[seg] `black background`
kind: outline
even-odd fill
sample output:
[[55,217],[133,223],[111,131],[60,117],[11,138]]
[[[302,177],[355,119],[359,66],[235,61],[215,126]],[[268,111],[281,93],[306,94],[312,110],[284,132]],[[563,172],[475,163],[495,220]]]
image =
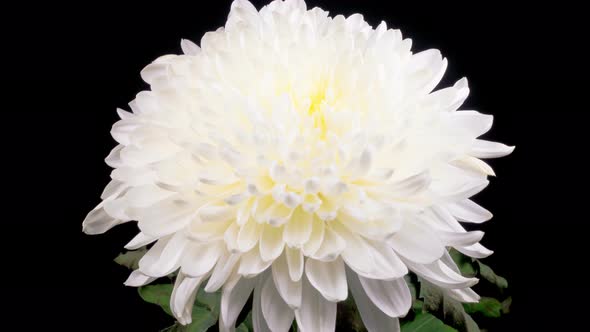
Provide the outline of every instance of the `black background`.
[[[140,70],[157,56],[180,52],[180,38],[188,38],[198,43],[203,34],[224,24],[231,1],[193,2],[186,3],[162,2],[157,4],[139,3],[135,5],[79,2],[75,4],[23,4],[4,13],[17,19],[4,28],[5,40],[3,77],[8,86],[3,132],[6,136],[3,160],[6,182],[3,225],[5,296],[12,313],[1,322],[6,326],[20,326],[23,331],[53,330],[76,331],[157,331],[172,322],[159,308],[142,302],[135,289],[122,286],[129,272],[111,261],[136,232],[134,224],[122,225],[101,236],[86,236],[81,233],[81,223],[87,212],[98,203],[100,193],[108,181],[110,169],[102,160],[115,145],[108,132],[117,118],[115,107],[125,107],[138,91],[147,88],[138,75]],[[472,91],[465,107],[495,115],[494,127],[486,138],[517,146],[512,156],[490,161],[499,176],[475,199],[496,216],[481,227],[487,233],[482,243],[496,252],[485,261],[509,280],[513,301],[512,313],[498,323],[497,331],[584,330],[575,323],[584,307],[582,294],[587,291],[586,259],[579,258],[586,250],[587,224],[584,183],[587,171],[585,140],[587,98],[582,10],[565,3],[454,2],[390,1],[308,1],[308,7],[320,6],[334,15],[361,12],[373,26],[383,20],[414,40],[413,51],[437,47],[450,61],[443,87],[467,75]],[[259,9],[264,1],[254,1]]]

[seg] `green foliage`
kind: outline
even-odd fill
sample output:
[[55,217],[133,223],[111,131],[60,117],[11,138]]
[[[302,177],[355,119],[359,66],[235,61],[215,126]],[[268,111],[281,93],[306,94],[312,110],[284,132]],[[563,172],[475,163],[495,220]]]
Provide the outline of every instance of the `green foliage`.
[[402,324],[401,329],[402,332],[456,332],[457,330],[445,324],[440,320],[431,314],[422,312],[417,314],[414,320]]
[[[196,302],[192,311],[192,320],[191,324],[184,326],[178,323],[164,330],[167,332],[204,332],[212,326],[216,324],[219,314],[219,293],[213,293],[209,294],[204,292],[201,294],[202,290],[199,290]],[[160,284],[158,285],[152,285],[144,286],[139,288],[139,293],[144,301],[158,305],[168,314],[172,315],[170,307],[170,299],[174,285],[168,284]]]
[[448,296],[439,288],[424,280],[420,280],[420,297],[424,299],[424,310],[428,312],[437,313],[446,321],[451,323],[455,327],[462,331],[473,332],[479,332],[480,330],[478,326],[468,313],[465,310],[460,302]]
[[478,260],[475,262],[477,262],[479,269],[479,274],[482,278],[495,285],[500,289],[504,289],[508,287],[508,283],[506,279],[494,273],[494,271],[488,266],[482,263]]
[[467,313],[480,313],[487,317],[496,318],[500,317],[502,313],[502,303],[494,298],[486,297],[482,297],[478,303],[465,303],[464,307]]
[[138,268],[139,260],[143,257],[147,250],[146,248],[142,248],[137,250],[132,251],[128,251],[120,254],[113,260],[118,264],[134,270]]

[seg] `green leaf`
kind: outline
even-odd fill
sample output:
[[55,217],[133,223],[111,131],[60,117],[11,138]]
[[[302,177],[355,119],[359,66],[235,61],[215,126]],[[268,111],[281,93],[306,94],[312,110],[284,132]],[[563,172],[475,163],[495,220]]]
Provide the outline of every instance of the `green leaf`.
[[139,295],[146,302],[158,305],[167,313],[172,316],[172,313],[170,307],[170,297],[173,289],[173,285],[169,284],[160,284],[156,285],[149,285],[138,288]]
[[496,275],[492,269],[488,266],[482,263],[478,260],[477,261],[479,268],[479,272],[480,276],[489,282],[495,285],[500,289],[504,289],[508,287],[508,283],[506,279],[500,276]]
[[[201,297],[201,301],[204,301],[205,303],[196,302],[192,312],[192,320],[191,324],[184,326],[177,323],[163,331],[170,332],[203,332],[212,326],[215,325],[218,319],[218,308],[219,304],[213,304],[215,293],[211,294],[204,293]],[[170,307],[170,297],[174,286],[170,284],[160,284],[158,285],[152,285],[144,286],[139,288],[139,294],[144,301],[158,305],[166,312],[170,315],[172,315]],[[211,311],[209,305],[211,305]]]
[[219,310],[221,298],[221,293],[220,291],[212,293],[208,293],[204,291],[204,288],[199,288],[196,299],[196,304],[200,306],[204,307],[214,313],[219,314]]
[[236,332],[251,332],[253,331],[252,322],[252,312],[249,312],[249,313],[244,321],[237,327]]
[[450,249],[449,253],[452,258],[457,265],[462,275],[468,277],[472,277],[476,275],[476,271],[473,265],[472,259],[465,255],[454,249]]
[[192,312],[192,323],[186,326],[186,332],[204,332],[208,330],[211,326],[215,325],[218,319],[217,317],[218,315],[213,313],[210,311],[201,307],[194,306]]
[[448,296],[438,287],[420,278],[420,297],[424,299],[424,310],[435,313],[442,313],[440,317],[443,317],[445,322],[452,322],[453,327],[463,331],[472,332],[480,332],[479,328],[475,322],[465,310],[462,304],[458,301]]
[[139,260],[143,257],[147,250],[146,248],[140,248],[142,249],[132,251],[128,251],[120,254],[113,260],[118,264],[134,270],[138,268]]
[[503,314],[508,314],[510,311],[510,307],[512,303],[512,299],[513,298],[509,297],[503,301],[502,304],[502,308],[501,310]]
[[413,321],[406,323],[401,326],[401,331],[404,332],[456,332],[457,330],[445,324],[440,320],[431,314],[427,313],[418,313]]
[[502,313],[502,303],[496,299],[488,297],[482,297],[478,303],[465,303],[464,305],[466,312],[471,313],[480,313],[487,317],[496,318],[500,317]]

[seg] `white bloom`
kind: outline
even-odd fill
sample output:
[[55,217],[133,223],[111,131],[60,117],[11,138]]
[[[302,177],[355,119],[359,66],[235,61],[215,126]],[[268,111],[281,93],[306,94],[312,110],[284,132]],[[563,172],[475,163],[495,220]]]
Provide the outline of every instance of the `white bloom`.
[[294,318],[302,332],[334,331],[337,302],[347,299],[349,288],[369,331],[399,330],[398,317],[406,315],[412,300],[403,276],[412,271],[461,301],[478,301],[478,296],[470,288],[478,279],[462,277],[444,247],[452,247],[467,255],[480,258],[492,253],[478,243],[484,234],[479,231],[466,232],[459,222],[482,223],[493,215],[469,199],[487,186],[492,169],[478,158],[502,157],[514,148],[476,138],[490,129],[493,117],[473,111],[457,111],[469,93],[466,78],[453,86],[433,92],[448,64],[437,49],[412,54],[410,39],[403,39],[399,30],[388,29],[384,22],[374,29],[359,15],[331,17],[318,7],[308,11],[303,0],[275,1],[258,11],[247,0],[234,1],[226,26],[203,36],[200,47],[184,39],[181,44],[184,55],[167,55],[157,59],[140,73],[152,90],[140,92],[130,104],[132,114],[119,109],[120,120],[113,126],[112,135],[119,144],[105,160],[113,169],[112,180],[100,198],[104,200],[88,215],[83,225],[85,233],[99,234],[122,222],[137,220],[140,232],[125,248],[133,249],[154,243],[125,284],[139,286],[179,270],[170,307],[180,323],[189,323],[195,293],[202,284],[210,292],[222,289],[220,325],[223,332],[232,330],[240,310],[254,291],[253,321],[256,331],[287,331]]

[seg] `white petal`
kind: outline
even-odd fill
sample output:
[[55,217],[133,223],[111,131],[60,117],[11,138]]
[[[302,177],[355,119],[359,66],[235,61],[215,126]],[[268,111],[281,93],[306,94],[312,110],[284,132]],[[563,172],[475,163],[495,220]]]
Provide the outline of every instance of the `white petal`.
[[283,298],[279,295],[272,278],[267,278],[262,288],[261,295],[261,307],[263,315],[270,330],[274,332],[288,332],[291,326],[294,316],[294,312],[283,300]]
[[129,276],[127,280],[124,283],[124,285],[134,287],[138,287],[143,286],[150,283],[151,282],[156,279],[156,278],[148,276],[144,274],[140,271],[138,270],[134,270]]
[[196,55],[200,53],[200,47],[191,41],[187,39],[182,39],[181,42],[181,48],[184,54],[192,56]]
[[158,239],[155,237],[149,236],[141,232],[140,232],[128,243],[124,246],[125,248],[129,250],[133,250],[138,249],[149,244],[153,242]]
[[333,223],[332,226],[333,230],[343,239],[346,245],[341,255],[345,263],[354,270],[366,273],[370,273],[375,267],[375,263],[372,258],[371,249],[361,237],[351,232],[339,223]]
[[484,232],[480,231],[462,232],[456,232],[438,231],[437,234],[442,242],[449,246],[467,246],[472,245],[478,242],[483,238]]
[[400,332],[399,319],[390,317],[384,314],[382,310],[377,307],[367,295],[356,274],[348,268],[347,270],[347,279],[349,287],[354,298],[355,303],[360,314],[363,322],[368,331],[369,332],[379,332],[383,331],[394,332]]
[[468,246],[456,246],[455,249],[456,249],[460,252],[468,256],[476,258],[484,258],[490,256],[493,252],[493,251],[486,248],[482,245],[478,243]]
[[274,261],[263,261],[260,255],[258,246],[241,256],[240,263],[238,270],[239,274],[245,277],[252,277],[261,273],[269,267]]
[[214,292],[218,290],[223,285],[230,275],[234,267],[240,258],[240,254],[233,254],[227,253],[222,255],[218,261],[205,288],[205,292]]
[[250,296],[257,282],[257,278],[242,278],[238,276],[229,280],[223,287],[220,305],[220,319],[225,327],[230,331],[234,329],[236,320]]
[[312,229],[312,221],[313,215],[309,213],[304,212],[301,208],[297,208],[294,212],[290,220],[284,227],[284,232],[283,237],[287,245],[294,247],[300,247],[307,242],[311,235]]
[[453,120],[455,125],[459,128],[464,129],[469,131],[469,133],[475,137],[477,137],[489,131],[492,126],[493,120],[493,116],[491,115],[484,114],[474,111],[459,111],[454,113],[453,114]]
[[474,157],[479,158],[487,159],[488,158],[497,158],[502,157],[508,155],[513,152],[515,146],[508,146],[501,143],[494,142],[483,140],[476,140],[469,154]]
[[139,269],[145,274],[154,277],[160,277],[168,275],[177,269],[180,265],[180,261],[184,253],[184,249],[188,245],[189,241],[183,233],[177,233],[170,237],[168,241],[162,239],[158,240],[139,261]]
[[451,297],[458,301],[466,303],[475,303],[479,302],[480,298],[480,296],[470,288],[467,288],[463,289],[448,289],[444,291]]
[[210,205],[208,206],[204,206],[200,208],[198,214],[200,218],[203,222],[223,222],[231,220],[235,218],[237,213],[236,209],[231,206],[224,206]]
[[201,283],[205,278],[205,276],[196,278],[188,277],[181,273],[179,273],[176,280],[170,300],[170,307],[172,312],[179,322],[184,325],[190,324],[192,320],[192,310],[197,292]]
[[252,323],[254,332],[272,332],[268,326],[263,314],[262,309],[262,295],[261,297],[263,283],[267,276],[262,276],[258,278],[257,284],[255,287],[253,299],[252,318]]
[[419,193],[429,188],[431,182],[431,178],[429,172],[422,172],[391,184],[389,187],[391,191],[395,196],[404,197],[411,196]]
[[300,280],[304,270],[304,259],[302,251],[297,249],[293,249],[288,247],[285,250],[285,255],[286,255],[290,278],[294,281],[298,281]]
[[377,307],[387,315],[391,317],[398,317],[406,315],[412,304],[412,300],[410,291],[403,277],[395,280],[389,281],[370,279],[359,276],[359,279],[367,295]]
[[406,260],[405,262],[413,272],[430,282],[440,287],[445,288],[455,289],[471,287],[478,282],[478,278],[467,278],[454,271],[440,260],[430,264],[417,264]]
[[304,245],[302,249],[305,256],[312,256],[318,251],[324,240],[325,231],[325,227],[324,222],[320,220],[316,215],[312,219],[312,231],[308,241]]
[[297,325],[301,332],[335,332],[335,325],[337,306],[335,302],[328,301],[316,291],[316,290],[309,282],[305,276],[302,280],[302,305],[295,313]]
[[270,261],[275,259],[282,253],[284,246],[284,242],[282,238],[283,232],[282,227],[276,227],[268,225],[265,225],[262,232],[260,240],[260,254],[261,258],[265,261]]
[[102,207],[102,202],[99,206],[90,212],[88,214],[82,224],[83,232],[90,235],[101,234],[107,231],[113,227],[122,223],[123,221],[112,217],[108,215]]
[[426,227],[418,224],[413,220],[406,220],[400,231],[392,236],[387,243],[400,255],[412,261],[419,263],[430,263],[440,258],[443,254],[445,249],[442,243],[434,233]]
[[318,260],[325,261],[330,261],[336,259],[342,252],[346,246],[344,239],[340,236],[333,230],[329,227],[325,227],[324,237],[320,247],[311,257]]
[[447,205],[449,212],[454,216],[460,220],[466,222],[481,223],[491,219],[493,215],[487,210],[472,201],[472,200],[467,199],[465,200]]
[[224,252],[223,245],[219,242],[212,242],[214,243],[198,244],[190,244],[186,249],[181,261],[181,269],[186,275],[194,277],[202,276],[210,271],[214,267],[218,260]]
[[347,298],[348,294],[344,264],[340,258],[337,259],[330,262],[324,262],[308,258],[305,265],[305,273],[310,283],[329,301],[335,302],[344,300]]
[[272,278],[276,287],[278,292],[286,303],[292,308],[296,308],[300,306],[301,302],[301,281],[294,281],[290,279],[286,252],[276,259],[272,265]]
[[371,250],[371,255],[375,264],[374,269],[369,273],[357,273],[362,276],[373,279],[388,280],[393,280],[402,277],[408,273],[408,270],[406,266],[392,248],[384,244],[374,242],[370,244]]
[[203,222],[197,218],[192,221],[188,230],[188,236],[192,239],[199,242],[208,242],[214,240],[223,240],[224,234],[233,222],[232,221],[218,222]]
[[250,219],[241,227],[238,233],[237,244],[238,249],[243,252],[249,251],[251,249],[258,243],[262,229],[262,226],[256,222],[254,220]]

